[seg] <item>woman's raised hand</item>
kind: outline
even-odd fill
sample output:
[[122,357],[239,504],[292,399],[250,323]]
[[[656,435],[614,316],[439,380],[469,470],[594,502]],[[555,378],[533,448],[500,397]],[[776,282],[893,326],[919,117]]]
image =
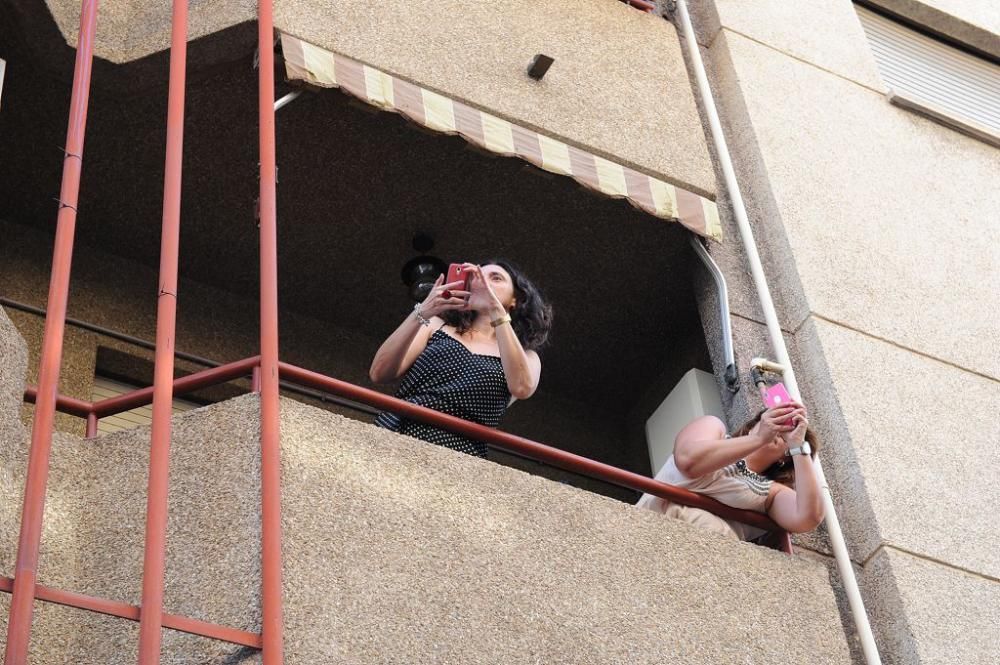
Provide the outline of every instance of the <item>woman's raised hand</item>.
[[763,443],[771,443],[775,438],[797,430],[796,424],[788,424],[790,420],[796,423],[805,421],[805,410],[803,406],[794,402],[773,407],[764,412],[760,419],[760,424],[758,430],[758,435]]
[[805,408],[802,406],[798,415],[793,415],[793,419],[795,423],[794,429],[790,432],[782,435],[783,440],[787,442],[790,447],[794,445],[799,445],[805,440],[805,436],[808,425]]
[[469,299],[469,309],[480,311],[487,310],[491,308],[505,309],[496,295],[487,277],[483,272],[481,267],[475,264],[468,263],[463,265],[471,274],[469,285],[470,298]]
[[440,275],[420,307],[420,315],[426,318],[434,316],[439,316],[446,311],[466,309],[470,292],[462,289],[465,281],[457,281],[452,283],[444,284],[445,275]]

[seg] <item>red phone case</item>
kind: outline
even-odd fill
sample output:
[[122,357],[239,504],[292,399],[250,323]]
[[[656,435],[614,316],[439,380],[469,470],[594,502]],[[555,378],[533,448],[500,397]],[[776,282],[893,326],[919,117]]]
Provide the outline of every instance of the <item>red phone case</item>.
[[448,284],[460,281],[464,282],[462,290],[469,290],[469,281],[471,273],[464,268],[463,264],[454,263],[449,266],[445,281],[445,284]]
[[[793,401],[783,383],[778,383],[766,389],[764,395],[766,407],[770,409]],[[794,419],[788,419],[783,424],[787,426],[794,426]]]

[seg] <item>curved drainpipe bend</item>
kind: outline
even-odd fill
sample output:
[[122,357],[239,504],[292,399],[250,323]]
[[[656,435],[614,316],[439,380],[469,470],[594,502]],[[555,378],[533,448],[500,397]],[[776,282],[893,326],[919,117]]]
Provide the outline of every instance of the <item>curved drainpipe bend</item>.
[[724,381],[727,388],[732,394],[738,392],[740,387],[738,372],[734,356],[727,286],[724,275],[696,235],[692,233],[690,237],[690,241],[697,254],[712,276],[716,285],[718,294],[724,359],[725,364]]
[[[681,25],[686,48],[694,72],[727,190],[732,200],[734,214],[763,312],[770,340],[787,388],[793,399],[802,400],[771,296],[730,155],[685,0],[676,0],[676,15]],[[830,492],[820,461],[817,456],[815,465],[822,492],[829,538],[844,587],[867,665],[880,665],[881,661]]]

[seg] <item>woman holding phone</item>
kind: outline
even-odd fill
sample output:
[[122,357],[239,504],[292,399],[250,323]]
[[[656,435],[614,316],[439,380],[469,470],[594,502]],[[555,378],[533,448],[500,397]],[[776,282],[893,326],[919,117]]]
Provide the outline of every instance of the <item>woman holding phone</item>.
[[[552,311],[539,291],[521,271],[507,261],[494,260],[482,266],[469,263],[461,264],[469,279],[446,283],[441,275],[428,295],[384,342],[375,354],[369,374],[374,383],[388,383],[402,379],[396,395],[400,399],[490,427],[497,427],[509,404],[515,399],[527,399],[536,391],[540,377],[542,365],[537,351],[546,343],[551,326]],[[445,430],[384,412],[374,422],[378,426],[476,456],[486,457],[487,445]]]
[[[806,409],[798,403],[790,402],[760,412],[729,436],[721,420],[713,416],[700,417],[683,428],[676,439],[674,452],[656,476],[657,480],[712,497],[732,507],[765,513],[784,529],[794,533],[810,531],[822,521],[824,514],[821,493],[813,461],[819,444],[808,426]],[[683,520],[733,538],[753,540],[765,532],[743,524],[725,520],[701,509],[679,505],[645,493],[636,505]]]

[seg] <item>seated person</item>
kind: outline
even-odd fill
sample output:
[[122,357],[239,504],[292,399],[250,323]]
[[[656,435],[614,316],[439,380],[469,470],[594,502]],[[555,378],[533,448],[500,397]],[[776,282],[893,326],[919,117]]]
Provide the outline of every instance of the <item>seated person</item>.
[[[524,274],[506,261],[495,260],[486,265],[464,264],[471,273],[468,292],[462,281],[445,284],[443,276],[439,278],[423,303],[419,304],[377,351],[370,369],[370,378],[377,383],[388,383],[402,378],[396,397],[400,399],[490,427],[497,427],[512,399],[527,399],[536,391],[542,366],[537,351],[546,343],[553,313],[539,291]],[[479,457],[487,457],[487,445],[443,429],[384,412],[376,418],[375,425]]]
[[[674,452],[654,479],[711,497],[731,507],[765,513],[782,528],[793,533],[811,531],[822,521],[825,513],[813,460],[818,446],[813,433],[809,430],[805,407],[795,402],[762,411],[729,436],[722,421],[713,416],[700,417],[684,427],[677,435]],[[752,540],[763,535],[763,530],[721,518],[701,509],[679,505],[645,493],[636,505],[657,511],[733,538]],[[810,442],[811,455],[802,450],[803,442]]]

